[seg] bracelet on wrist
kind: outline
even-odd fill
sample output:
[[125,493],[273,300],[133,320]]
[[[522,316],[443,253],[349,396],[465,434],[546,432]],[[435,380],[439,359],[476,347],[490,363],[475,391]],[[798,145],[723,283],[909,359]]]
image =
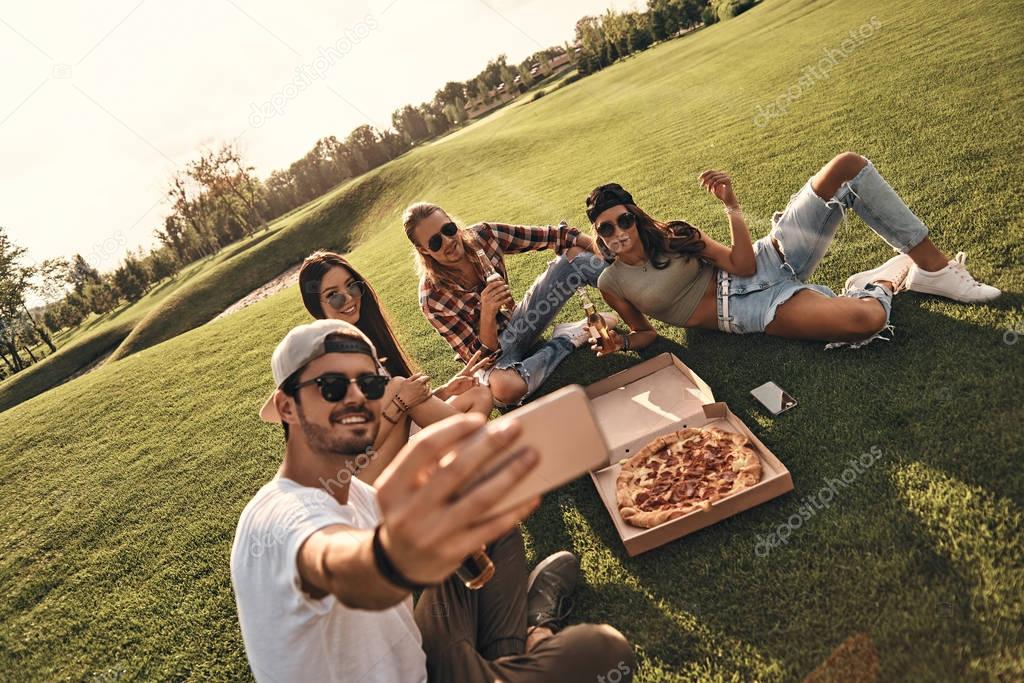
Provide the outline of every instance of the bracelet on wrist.
[[372,544],[375,566],[380,573],[388,582],[401,589],[409,591],[419,590],[427,586],[412,581],[405,577],[394,565],[382,545],[381,534],[382,525],[378,525],[374,530]]
[[742,207],[739,204],[734,207],[725,206],[724,210],[727,215],[743,215]]

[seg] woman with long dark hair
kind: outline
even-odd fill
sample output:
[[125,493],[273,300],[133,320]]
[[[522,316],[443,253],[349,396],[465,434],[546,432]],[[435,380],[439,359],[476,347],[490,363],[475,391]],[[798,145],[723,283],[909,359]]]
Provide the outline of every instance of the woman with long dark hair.
[[488,415],[492,408],[492,397],[489,388],[480,385],[474,377],[475,372],[487,364],[478,357],[471,358],[464,369],[445,384],[431,391],[429,377],[416,371],[395,336],[373,288],[345,258],[333,252],[317,251],[304,260],[299,273],[300,291],[305,308],[315,319],[341,319],[356,326],[374,343],[383,366],[392,379],[383,398],[383,418],[374,449],[376,456],[357,475],[370,484],[407,441],[413,421],[421,428],[458,413],[477,412]]
[[[612,264],[601,274],[598,285],[605,299],[630,327],[630,334],[611,333],[610,342],[592,347],[600,356],[622,349],[647,347],[657,336],[646,316],[681,327],[703,327],[739,334],[759,332],[782,337],[826,341],[832,346],[862,347],[892,327],[888,324],[893,295],[905,290],[927,293],[969,303],[989,301],[1000,295],[999,289],[977,282],[966,270],[962,251],[952,260],[931,243],[927,229],[867,159],[850,151],[836,156],[793,195],[784,211],[774,213],[770,234],[753,243],[730,177],[721,171],[707,170],[698,178],[702,186],[723,204],[731,225],[731,246],[720,244],[684,221],[660,222],[641,210],[623,187],[613,183],[595,188],[586,200],[588,217],[597,233],[599,249]],[[840,297],[823,285],[806,283],[826,252],[847,209],[851,209],[898,253],[879,267],[850,276]]]

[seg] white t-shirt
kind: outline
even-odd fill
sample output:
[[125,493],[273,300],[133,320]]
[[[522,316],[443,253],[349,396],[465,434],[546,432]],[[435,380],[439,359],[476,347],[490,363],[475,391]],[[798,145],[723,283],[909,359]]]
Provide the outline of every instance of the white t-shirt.
[[355,478],[351,480],[348,505],[341,505],[323,489],[303,486],[289,479],[277,477],[262,487],[243,510],[236,530],[230,565],[242,635],[251,670],[258,681],[335,681],[426,682],[426,665],[421,636],[413,617],[411,596],[397,606],[381,611],[356,610],[343,605],[331,595],[316,601],[302,590],[296,557],[301,544],[314,532],[329,525],[340,524],[368,530],[376,526],[380,516],[375,489]]

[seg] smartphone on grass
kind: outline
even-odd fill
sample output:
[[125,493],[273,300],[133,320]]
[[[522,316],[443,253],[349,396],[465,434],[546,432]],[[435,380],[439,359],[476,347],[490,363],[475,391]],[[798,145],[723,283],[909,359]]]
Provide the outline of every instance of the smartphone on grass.
[[787,410],[797,405],[797,401],[787,392],[773,382],[769,381],[751,391],[751,395],[769,411],[774,415],[778,415]]

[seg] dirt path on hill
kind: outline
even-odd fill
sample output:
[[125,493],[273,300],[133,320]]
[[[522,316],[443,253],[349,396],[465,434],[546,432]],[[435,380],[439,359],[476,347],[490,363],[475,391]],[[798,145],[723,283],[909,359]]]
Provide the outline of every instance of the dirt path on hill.
[[298,272],[301,265],[295,265],[271,280],[257,288],[221,312],[215,319],[219,319],[241,310],[293,284],[298,283]]

